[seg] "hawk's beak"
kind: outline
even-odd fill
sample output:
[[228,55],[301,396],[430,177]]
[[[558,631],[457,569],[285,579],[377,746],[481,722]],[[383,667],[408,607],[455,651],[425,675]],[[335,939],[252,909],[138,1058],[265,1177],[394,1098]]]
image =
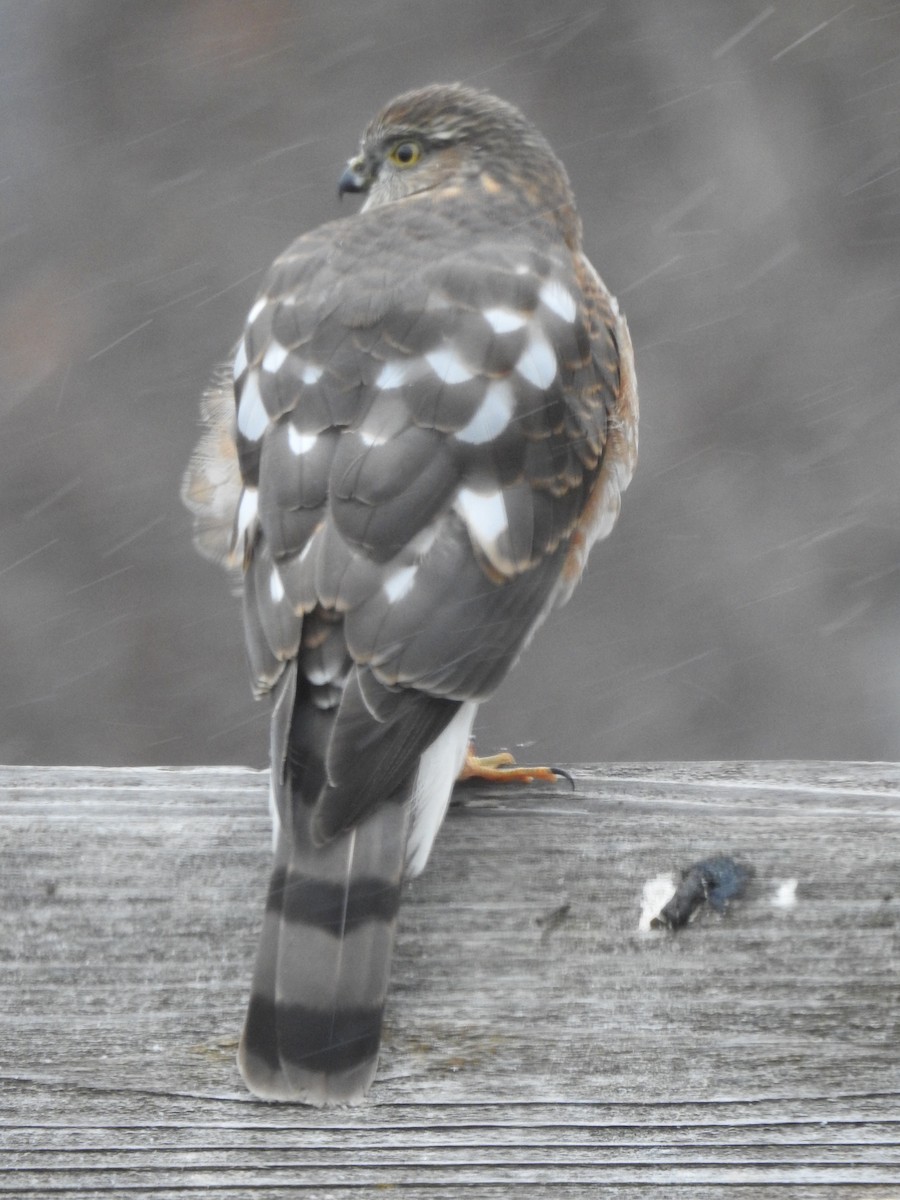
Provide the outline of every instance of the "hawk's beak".
[[339,197],[346,193],[362,193],[369,189],[372,179],[366,174],[364,161],[360,156],[350,161],[340,177],[338,184],[338,193]]

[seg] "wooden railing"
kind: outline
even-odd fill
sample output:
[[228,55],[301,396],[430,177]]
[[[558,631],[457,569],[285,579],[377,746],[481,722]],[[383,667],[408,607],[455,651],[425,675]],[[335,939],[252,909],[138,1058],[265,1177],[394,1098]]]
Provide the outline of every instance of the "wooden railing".
[[[368,1102],[361,1108],[323,1111],[258,1103],[243,1090],[233,1060],[269,872],[265,776],[245,769],[0,768],[0,1196],[221,1198],[294,1196],[539,1197],[652,1196],[668,1199],[722,1196],[900,1197],[900,765],[851,763],[679,764],[573,768],[574,785],[459,791],[425,874],[408,888],[401,916],[379,1075]],[[722,917],[705,904],[680,932],[640,928],[645,884],[721,853],[753,869],[749,885]]]

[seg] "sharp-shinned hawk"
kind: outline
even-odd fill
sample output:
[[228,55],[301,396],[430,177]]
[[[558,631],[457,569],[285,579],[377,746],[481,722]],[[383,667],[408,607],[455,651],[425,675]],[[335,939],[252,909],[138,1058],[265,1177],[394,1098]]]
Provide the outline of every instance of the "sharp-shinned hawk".
[[593,542],[611,532],[636,461],[638,408],[629,335],[616,303],[582,252],[581,226],[565,170],[544,138],[514,107],[482,91],[443,84],[398,96],[370,123],[340,182],[340,192],[366,193],[362,211],[304,234],[274,262],[249,313],[230,368],[205,396],[203,434],[185,479],[184,499],[195,515],[197,546],[242,572],[244,627],[256,693],[271,696],[271,787],[275,826],[275,863],[238,1064],[250,1089],[264,1098],[320,1104],[354,1102],[366,1092],[375,1073],[401,881],[422,871],[463,763],[476,709],[498,686],[548,612],[570,597]]

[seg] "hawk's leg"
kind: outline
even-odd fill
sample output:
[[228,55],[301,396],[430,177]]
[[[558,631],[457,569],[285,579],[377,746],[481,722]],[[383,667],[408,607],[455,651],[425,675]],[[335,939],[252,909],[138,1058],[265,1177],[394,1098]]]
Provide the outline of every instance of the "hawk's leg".
[[553,782],[560,778],[571,779],[566,772],[559,768],[540,766],[517,766],[514,757],[507,752],[485,757],[477,757],[474,752],[474,743],[469,743],[465,761],[458,777],[460,782],[474,779],[491,783],[530,783],[537,780]]

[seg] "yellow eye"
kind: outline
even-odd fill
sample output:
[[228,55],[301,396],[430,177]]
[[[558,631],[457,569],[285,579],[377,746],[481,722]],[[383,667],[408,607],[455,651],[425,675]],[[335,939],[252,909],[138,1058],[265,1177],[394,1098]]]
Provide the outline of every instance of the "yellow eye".
[[402,168],[410,167],[418,162],[422,153],[421,146],[415,141],[402,141],[395,145],[390,152],[389,157],[392,163]]

